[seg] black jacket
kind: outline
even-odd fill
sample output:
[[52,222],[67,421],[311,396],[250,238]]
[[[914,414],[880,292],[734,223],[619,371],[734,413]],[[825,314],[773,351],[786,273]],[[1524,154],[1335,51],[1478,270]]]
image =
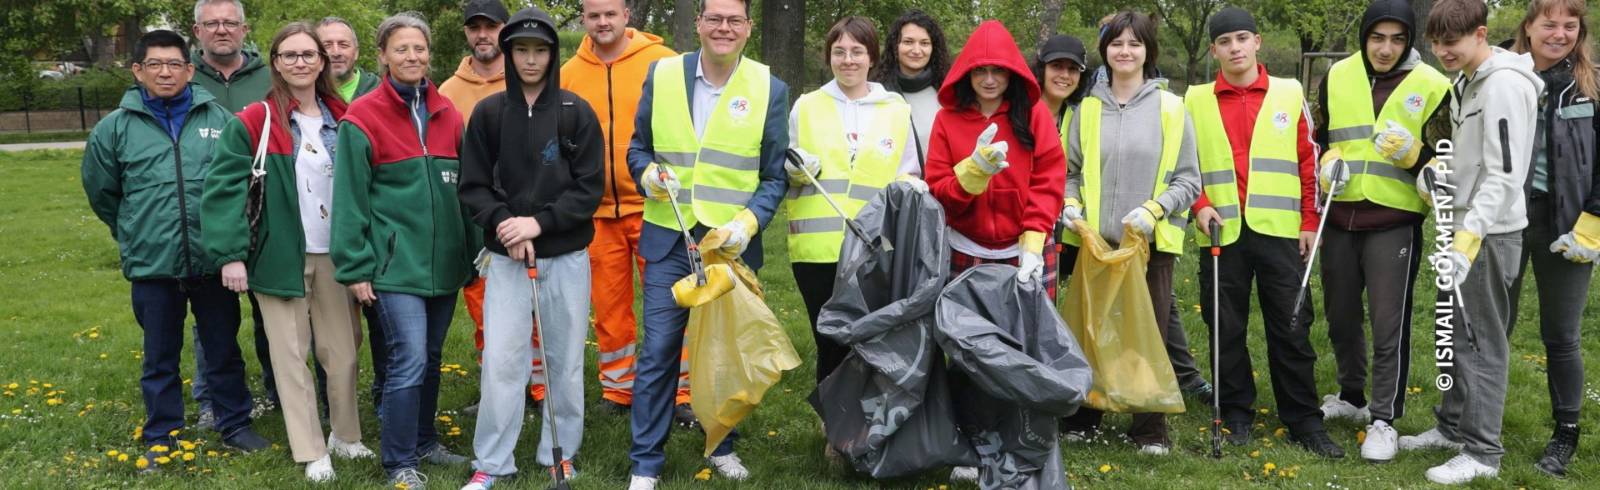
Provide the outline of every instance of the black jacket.
[[[508,254],[495,232],[499,224],[512,217],[534,217],[543,231],[534,241],[536,257],[553,257],[587,248],[594,235],[592,217],[600,203],[604,185],[602,132],[592,108],[578,96],[559,88],[559,39],[548,15],[534,7],[515,13],[502,29],[500,43],[506,63],[506,91],[489,96],[476,106],[468,122],[461,153],[460,199],[476,223],[485,230],[485,247],[498,254]],[[521,76],[513,63],[510,35],[520,29],[540,29],[556,43],[551,48],[551,59],[544,78],[544,87],[531,108],[522,93]]]
[[[1552,229],[1564,232],[1571,229],[1583,212],[1600,215],[1600,161],[1600,142],[1596,139],[1600,130],[1600,119],[1593,116],[1599,102],[1582,93],[1573,78],[1570,61],[1564,61],[1539,74],[1545,82],[1545,92],[1538,117],[1544,118],[1546,131],[1543,135],[1549,168],[1548,196],[1553,198]],[[1532,187],[1532,171],[1524,188],[1527,195],[1536,197]]]

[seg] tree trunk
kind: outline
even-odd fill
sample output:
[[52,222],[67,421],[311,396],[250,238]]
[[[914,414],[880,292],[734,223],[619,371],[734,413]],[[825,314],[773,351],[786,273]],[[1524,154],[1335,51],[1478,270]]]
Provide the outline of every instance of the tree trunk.
[[1411,32],[1411,40],[1413,44],[1421,54],[1422,62],[1437,65],[1437,59],[1429,48],[1423,32],[1428,13],[1434,4],[1434,0],[1410,0],[1411,5],[1416,23]]
[[761,29],[762,39],[761,60],[771,67],[773,75],[786,82],[790,87],[791,100],[808,88],[805,69],[805,37],[806,29],[805,2],[801,0],[763,0]]
[[1057,33],[1060,18],[1064,9],[1065,0],[1041,0],[1041,16],[1038,40],[1035,47],[1035,52],[1042,48],[1044,44],[1049,38]]
[[699,3],[695,0],[674,0],[674,10],[671,17],[672,47],[675,51],[682,53],[694,50],[697,43],[697,35],[695,27],[695,19]]
[[653,0],[628,0],[627,3],[631,12],[630,20],[628,26],[643,31],[648,24],[654,2]]

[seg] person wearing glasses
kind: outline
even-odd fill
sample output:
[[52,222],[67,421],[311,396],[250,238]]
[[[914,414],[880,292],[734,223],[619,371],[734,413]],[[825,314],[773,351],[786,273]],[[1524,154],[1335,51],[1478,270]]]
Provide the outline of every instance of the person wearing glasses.
[[[788,85],[770,74],[769,67],[741,55],[753,27],[747,0],[704,0],[697,25],[701,50],[656,61],[644,83],[628,153],[629,170],[646,199],[639,248],[646,262],[643,291],[643,339],[637,360],[632,413],[631,490],[654,490],[666,463],[664,451],[672,421],[688,311],[674,303],[672,284],[691,274],[682,232],[703,236],[709,232],[728,236],[722,247],[704,252],[742,258],[754,270],[762,266],[761,228],[770,221],[788,186],[783,157],[788,146]],[[732,449],[737,436],[731,433],[713,452],[708,462],[720,476],[744,481],[750,474]],[[675,195],[686,230],[681,229],[669,197]]]
[[[263,58],[253,49],[245,46],[249,31],[244,8],[240,0],[197,0],[194,9],[195,22],[191,29],[198,45],[193,55],[195,74],[193,81],[212,95],[217,103],[231,113],[237,113],[249,104],[264,99],[272,80]],[[246,294],[251,304],[256,356],[260,365],[268,409],[275,406],[279,399],[264,324],[254,294]],[[209,427],[215,425],[208,383],[196,376],[191,387],[193,397],[201,406],[198,425]],[[196,372],[202,372],[207,368],[209,357],[202,344],[196,341],[195,354]]]
[[236,339],[239,322],[238,296],[223,287],[214,264],[203,248],[199,211],[204,177],[221,130],[233,117],[204,89],[190,83],[194,73],[184,39],[173,31],[157,30],[144,34],[134,46],[131,71],[138,84],[125,92],[118,108],[99,122],[89,136],[82,161],[81,180],[92,211],[108,226],[118,247],[122,273],[131,283],[132,312],[143,332],[143,373],[139,380],[146,414],[140,441],[148,448],[138,468],[148,473],[158,470],[157,458],[175,448],[179,432],[185,426],[179,367],[186,311],[193,311],[200,344],[212,355],[211,362],[195,379],[209,379],[223,444],[245,452],[268,448],[270,443],[251,429],[251,398],[244,379],[245,368]]
[[[272,87],[264,101],[250,105],[225,127],[208,177],[201,207],[201,224],[206,230],[205,250],[221,270],[223,286],[234,292],[256,291],[275,365],[286,433],[294,461],[305,465],[305,478],[316,483],[335,478],[329,453],[345,458],[371,458],[375,454],[362,444],[356,399],[359,334],[355,303],[349,291],[334,279],[329,244],[336,124],[347,108],[334,83],[332,70],[313,27],[296,21],[283,27],[273,38],[270,50]],[[324,442],[312,376],[306,362],[313,340],[316,359],[327,375],[328,409],[333,429]],[[266,171],[259,213],[251,220],[249,183],[261,137],[267,138],[262,168]]]

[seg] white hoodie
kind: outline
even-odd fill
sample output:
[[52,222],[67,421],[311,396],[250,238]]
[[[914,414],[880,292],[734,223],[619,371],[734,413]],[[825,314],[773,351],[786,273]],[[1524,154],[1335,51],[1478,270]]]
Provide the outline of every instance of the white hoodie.
[[[858,135],[862,130],[862,125],[872,120],[881,106],[888,103],[905,103],[901,95],[886,90],[880,83],[868,82],[869,91],[866,96],[856,100],[850,100],[839,88],[836,80],[831,80],[817,91],[834,99],[842,120],[838,122],[838,127],[847,137],[850,147],[851,154],[855,154],[859,138],[848,135]],[[917,150],[908,145],[915,145],[914,128],[909,128],[899,143],[907,145],[895,175],[909,174],[921,177],[921,168]],[[791,109],[789,120],[789,139],[791,148],[798,148],[799,134],[801,126],[797,105]]]
[[1451,104],[1453,150],[1447,162],[1441,153],[1439,159],[1447,164],[1451,172],[1444,177],[1452,188],[1454,212],[1461,228],[1480,237],[1520,231],[1526,227],[1527,219],[1523,185],[1529,171],[1534,144],[1538,98],[1543,86],[1530,55],[1514,53],[1492,46],[1493,54],[1471,74],[1460,73],[1454,83]]

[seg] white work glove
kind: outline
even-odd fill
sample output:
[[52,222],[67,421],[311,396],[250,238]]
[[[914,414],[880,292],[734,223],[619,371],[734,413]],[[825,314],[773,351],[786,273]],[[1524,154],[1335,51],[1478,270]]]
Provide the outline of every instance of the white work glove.
[[1121,221],[1124,225],[1130,225],[1144,234],[1147,238],[1151,236],[1157,221],[1160,217],[1157,212],[1150,208],[1160,209],[1160,206],[1152,201],[1147,201],[1142,205],[1137,207],[1128,213]]
[[664,202],[668,200],[681,189],[681,185],[675,174],[670,167],[656,163],[652,163],[646,168],[641,177],[647,198]]
[[820,159],[802,149],[796,148],[792,149],[802,160],[801,167],[796,167],[792,161],[788,159],[784,159],[784,167],[788,175],[790,186],[801,186],[810,184],[820,173]]
[[1068,198],[1060,214],[1059,218],[1060,222],[1069,226],[1075,221],[1084,219],[1083,211],[1077,200]]
[[925,194],[929,192],[929,188],[926,182],[917,176],[906,172],[896,179],[907,184],[917,193]]
[[1003,141],[996,143],[992,142],[998,130],[996,123],[991,123],[978,137],[973,151],[970,158],[980,170],[989,175],[997,174],[1009,166],[1006,158],[1010,143]]
[[1600,258],[1600,216],[1584,212],[1580,216],[1573,229],[1567,233],[1562,235],[1550,245],[1550,252],[1558,253],[1571,262],[1583,264],[1592,263]]
[[1321,164],[1321,169],[1319,173],[1319,182],[1323,190],[1329,194],[1336,196],[1342,193],[1351,178],[1347,163],[1342,158],[1342,156],[1336,149],[1324,154]]
[[[1437,171],[1438,160],[1432,160],[1420,170],[1415,181],[1415,185],[1421,199],[1431,207],[1433,203],[1432,189],[1428,185],[1427,180],[1429,175],[1433,176],[1434,185],[1442,185],[1444,181],[1443,175]],[[1449,192],[1442,187],[1438,190],[1442,193]]]
[[1386,128],[1374,135],[1373,142],[1380,155],[1402,168],[1411,168],[1419,158],[1421,146],[1415,137],[1409,130],[1392,120],[1385,120]]
[[1033,280],[1041,279],[1044,265],[1044,260],[1042,255],[1028,252],[1023,252],[1019,257],[1017,279],[1019,283],[1027,283]]
[[1464,253],[1456,250],[1449,250],[1441,256],[1435,255],[1431,260],[1438,276],[1449,276],[1455,289],[1459,291],[1471,268],[1471,262]]
[[752,212],[746,209],[736,214],[730,221],[718,230],[726,234],[726,239],[719,248],[727,257],[738,257],[745,251],[749,244],[752,234],[757,232],[758,223]]

